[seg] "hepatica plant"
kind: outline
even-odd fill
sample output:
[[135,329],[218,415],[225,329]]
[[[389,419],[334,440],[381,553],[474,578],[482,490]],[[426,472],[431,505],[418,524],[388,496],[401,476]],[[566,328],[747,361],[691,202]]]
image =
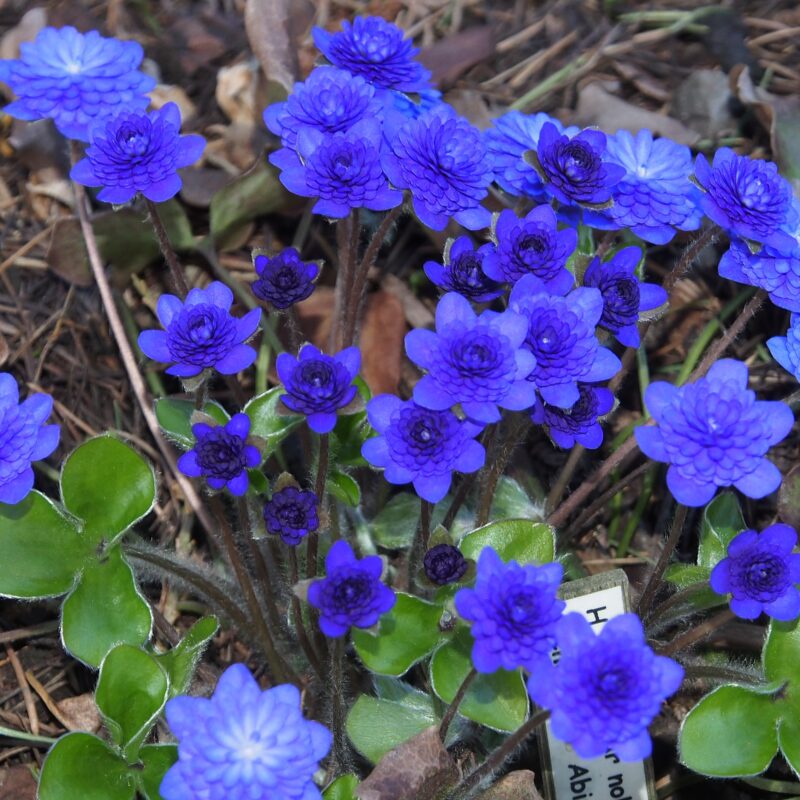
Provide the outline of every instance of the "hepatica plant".
[[[176,104],[151,109],[141,46],[70,28],[45,28],[0,70],[14,98],[3,110],[23,122],[48,119],[75,144],[71,179],[112,212],[150,218],[171,279],[166,293],[156,270],[139,279],[150,299],[127,322],[140,328],[136,360],[108,292],[102,293],[127,367],[138,381],[130,397],[158,437],[152,441],[114,430],[72,445],[81,410],[57,402],[12,360],[0,383],[0,592],[18,600],[48,599],[66,651],[96,674],[95,699],[105,730],[67,733],[52,745],[39,773],[39,799],[176,800],[352,800],[356,797],[469,800],[504,780],[512,753],[540,776],[544,771],[527,743],[535,732],[571,753],[568,780],[596,781],[608,763],[648,759],[657,730],[656,775],[675,774],[669,753],[700,774],[723,778],[759,775],[779,755],[800,776],[800,607],[796,469],[784,475],[797,447],[793,412],[800,369],[800,209],[777,165],[723,147],[705,155],[652,133],[570,128],[547,114],[506,111],[482,132],[446,101],[404,30],[382,17],[357,17],[312,33],[321,58],[284,99],[262,110],[271,141],[259,168],[226,186],[210,201],[209,236],[201,240],[202,210],[186,217],[179,202],[187,167],[203,157],[204,137],[184,131]],[[281,246],[287,221],[275,226],[269,249],[255,248],[247,287],[214,252],[251,230],[253,187],[263,174],[303,200],[307,211],[290,247]],[[674,322],[675,282],[717,240],[726,306],[695,339],[660,348]],[[632,540],[659,524],[670,531],[650,566],[630,573],[631,590],[616,614],[584,597],[597,590],[580,565],[589,537],[625,566]],[[402,370],[392,372],[391,336],[360,336],[366,314],[383,319],[369,286],[399,265],[413,277]],[[759,662],[737,652],[723,629],[734,618],[765,640]],[[314,331],[298,326],[320,280],[332,293],[328,318]],[[793,315],[775,313],[740,336],[765,301]],[[92,255],[98,242],[80,195],[78,206]],[[178,231],[181,251],[203,255],[186,270],[170,241]],[[168,393],[151,403],[136,370]],[[195,670],[220,626],[225,632],[202,670]],[[181,613],[167,620],[160,597]],[[156,209],[170,200],[169,226]]]

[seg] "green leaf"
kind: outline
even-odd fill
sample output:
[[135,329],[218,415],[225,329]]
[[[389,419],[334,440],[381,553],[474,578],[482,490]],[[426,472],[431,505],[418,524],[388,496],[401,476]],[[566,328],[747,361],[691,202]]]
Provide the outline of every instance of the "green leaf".
[[518,482],[507,476],[503,475],[499,480],[492,500],[491,513],[491,519],[511,519],[520,518],[543,521],[544,503],[537,504],[532,501],[526,492]]
[[665,580],[680,589],[686,588],[693,585],[703,582],[708,582],[711,570],[707,567],[691,564],[676,563],[669,566],[665,572],[664,576]]
[[397,676],[404,674],[410,667],[430,654],[443,637],[438,627],[442,612],[441,607],[407,594],[398,592],[396,605],[387,613],[381,616],[377,635],[358,629],[353,628],[352,639],[359,656],[367,668],[376,673]]
[[[478,674],[468,689],[459,707],[458,713],[472,720],[499,731],[514,731],[527,720],[529,705],[528,695],[520,670],[512,672],[501,669],[492,674]],[[452,640],[441,647],[435,652],[431,661],[431,685],[437,696],[447,703],[452,702],[460,686],[472,667],[471,652],[473,641],[468,629],[460,627]]]
[[323,800],[356,800],[354,792],[359,783],[359,778],[353,774],[347,774],[339,777],[324,790],[323,795]]
[[680,604],[670,611],[676,614],[684,609],[695,610],[702,610],[727,604],[727,596],[716,594],[709,584],[710,568],[689,564],[672,564],[667,569],[664,576],[666,580],[685,594]]
[[359,697],[348,714],[346,722],[346,731],[355,748],[372,763],[376,763],[388,752],[417,734],[438,722],[432,699],[425,694],[413,692],[404,701],[398,702],[379,699],[364,694]]
[[342,502],[354,508],[358,507],[360,500],[360,488],[357,482],[348,474],[338,470],[332,469],[328,474],[326,486],[328,491],[335,497]]
[[247,469],[248,478],[250,486],[250,492],[255,496],[269,496],[269,483],[263,472],[259,469]]
[[57,596],[68,592],[74,583],[75,576],[93,548],[77,531],[72,520],[68,519],[47,497],[33,490],[25,499],[14,505],[0,504],[0,550],[5,565],[13,565],[0,570],[0,595],[17,598],[32,598]]
[[[170,440],[187,451],[194,446],[194,439],[191,428],[191,417],[195,410],[194,401],[178,398],[165,397],[155,400],[155,413],[160,426]],[[213,418],[220,426],[226,424],[230,418],[224,408],[218,403],[214,401],[208,401],[203,407],[202,411]]]
[[64,504],[68,511],[85,522],[83,533],[96,543],[103,539],[110,541],[128,529],[151,510],[155,499],[156,488],[155,475],[150,463],[132,448],[113,436],[106,434],[89,440],[76,449],[64,462],[61,478],[61,491]]
[[787,684],[782,693],[786,702],[800,715],[800,639],[800,620],[785,622],[772,619],[770,623],[763,651],[762,658],[766,679],[771,682]]
[[105,559],[87,566],[77,586],[64,602],[62,613],[62,638],[65,646],[73,655],[93,667],[99,667],[107,653],[117,644],[141,645],[149,638],[152,622],[150,606],[139,592],[131,568],[124,559],[120,549],[113,548]]
[[331,461],[339,465],[352,467],[367,466],[367,462],[360,453],[363,442],[374,432],[367,421],[366,411],[360,411],[353,414],[340,415],[330,437]]
[[683,723],[679,737],[680,762],[695,772],[716,777],[733,777],[757,775],[768,767],[778,749],[777,723],[780,713],[780,705],[775,699],[773,689],[768,694],[737,685],[725,685],[707,695],[690,711]]
[[135,792],[135,782],[125,762],[95,735],[75,731],[62,737],[49,752],[43,765],[38,790],[38,800],[133,800]]
[[159,744],[157,745],[146,745],[141,748],[139,755],[143,768],[137,775],[139,783],[139,791],[145,795],[146,800],[164,800],[158,789],[168,769],[178,760],[178,749],[176,745],[170,744]]
[[110,651],[101,665],[95,696],[97,706],[115,743],[122,749],[125,758],[129,763],[137,758],[139,748],[151,730],[168,697],[168,677],[156,658],[143,650],[127,645],[119,645]]
[[800,722],[790,716],[782,720],[778,729],[778,745],[783,755],[787,762],[797,775],[800,776]]
[[713,499],[704,510],[698,550],[698,565],[711,568],[726,556],[728,543],[739,533],[747,528],[737,497],[731,492],[723,492]]
[[197,664],[208,644],[219,628],[218,620],[212,616],[207,616],[197,621],[187,632],[178,644],[170,650],[155,657],[169,676],[169,698],[185,693],[188,689]]
[[266,158],[260,158],[250,171],[234,180],[215,194],[209,207],[210,223],[210,231],[218,250],[224,249],[238,238],[238,233],[246,224],[260,216],[283,209],[290,203],[290,196],[277,177],[277,170],[266,162]]
[[376,544],[388,549],[400,549],[411,546],[419,521],[420,515],[420,500],[417,495],[407,492],[401,492],[392,497],[373,519],[369,526],[372,537]]
[[279,413],[279,409],[284,408],[280,402],[280,397],[285,391],[283,386],[277,386],[251,399],[242,410],[250,417],[251,423],[250,434],[265,440],[267,449],[265,457],[274,452],[283,439],[304,421],[304,416],[286,414],[285,409]]
[[522,564],[543,564],[553,561],[555,553],[555,537],[553,529],[547,524],[524,519],[508,519],[490,523],[468,534],[461,539],[459,546],[464,556],[477,561],[481,551],[488,546],[493,547],[504,562],[514,560]]

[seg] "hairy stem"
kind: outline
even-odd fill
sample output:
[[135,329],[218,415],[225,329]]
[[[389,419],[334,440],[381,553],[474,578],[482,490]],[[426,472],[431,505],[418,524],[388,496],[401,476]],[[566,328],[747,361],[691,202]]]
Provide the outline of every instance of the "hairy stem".
[[[311,643],[306,630],[299,598],[291,591],[291,600],[292,614],[299,643],[310,664],[320,679],[325,682],[327,677],[319,657]],[[289,551],[289,559],[291,582],[293,586],[299,581],[299,572],[296,549],[290,546]]]
[[188,286],[184,277],[183,270],[176,253],[171,243],[156,203],[148,199],[144,198],[160,249],[168,266],[176,292],[181,297],[185,297],[188,292]]
[[[315,481],[315,492],[318,503],[318,509],[321,517],[324,512],[324,499],[327,476],[329,456],[329,434],[321,434],[319,438],[319,445],[317,463],[317,469]],[[318,547],[318,531],[312,531],[307,535],[306,566],[306,578],[310,579],[316,577],[317,573]]]
[[345,737],[345,723],[346,713],[344,691],[344,637],[337,637],[330,648],[330,668],[331,714],[333,741],[331,752],[331,761],[328,772],[330,778],[334,778],[348,762],[347,745]]
[[661,655],[670,656],[675,653],[680,652],[708,637],[715,631],[735,618],[735,614],[727,607],[702,624],[691,629],[684,634],[679,636],[663,647],[655,650]]
[[346,331],[350,325],[349,320],[354,311],[350,306],[350,298],[355,275],[360,228],[358,210],[354,209],[348,216],[338,221],[336,225],[336,232],[338,259],[335,293],[333,323],[330,342],[332,350],[337,351],[342,349]]
[[539,727],[545,723],[550,716],[550,710],[542,710],[533,716],[523,725],[508,737],[504,743],[492,752],[485,762],[468,775],[463,780],[448,797],[448,800],[464,797],[484,780],[501,767],[505,762],[525,740],[532,733]]
[[584,453],[585,449],[581,444],[575,443],[570,452],[570,453],[548,495],[545,506],[546,513],[552,511],[559,503],[574,473],[577,468]]
[[676,510],[669,536],[649,577],[643,591],[636,611],[642,619],[646,619],[656,593],[661,584],[661,580],[669,562],[671,556],[683,531],[689,509],[680,503]]
[[458,689],[441,722],[439,729],[439,736],[442,742],[445,741],[450,726],[467,691],[478,674],[476,669],[472,668],[467,674]]

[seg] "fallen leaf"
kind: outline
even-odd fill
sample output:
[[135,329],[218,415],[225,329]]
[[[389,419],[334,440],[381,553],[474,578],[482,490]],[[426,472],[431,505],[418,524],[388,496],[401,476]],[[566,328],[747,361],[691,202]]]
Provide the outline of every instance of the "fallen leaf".
[[19,58],[19,45],[24,42],[32,42],[40,31],[47,25],[47,11],[43,8],[37,7],[29,10],[23,15],[18,24],[6,32],[0,40],[0,60]]
[[230,120],[238,125],[254,126],[261,113],[261,109],[256,107],[257,86],[260,72],[257,66],[251,63],[239,63],[227,67],[223,67],[218,71],[215,97],[221,109]]
[[670,109],[672,115],[693,130],[708,138],[715,138],[724,133],[736,130],[737,125],[729,110],[729,103],[731,96],[727,76],[719,69],[698,69],[692,71],[686,79],[675,90]]
[[534,772],[527,770],[516,770],[506,775],[494,784],[487,790],[479,795],[475,800],[542,800],[542,796],[535,787]]
[[176,85],[162,84],[158,84],[149,94],[152,105],[154,109],[159,109],[171,102],[176,104],[179,109],[182,122],[184,126],[196,116],[197,110],[195,105],[182,87]]
[[65,724],[70,731],[83,731],[92,733],[98,731],[101,726],[102,722],[92,691],[77,696],[65,698],[56,704]]
[[800,196],[800,103],[795,95],[787,97],[774,95],[754,84],[748,67],[740,66],[733,69],[730,76],[730,84],[737,98],[745,105],[753,109],[759,122],[769,132],[773,159],[778,164],[781,174],[792,183],[796,196]]
[[28,766],[19,765],[0,772],[0,800],[35,800],[36,796],[37,784]]
[[434,321],[434,314],[414,293],[406,282],[402,281],[393,275],[387,274],[382,281],[382,288],[394,295],[400,300],[407,320],[411,328],[424,328],[432,326]]
[[359,344],[363,355],[362,374],[373,395],[385,393],[396,394],[401,376],[403,345],[405,335],[407,330],[403,306],[396,296],[386,291],[380,290],[369,295],[361,328]]
[[781,484],[778,495],[778,514],[781,521],[790,525],[796,528],[800,528],[800,466],[795,466],[785,475]]
[[458,768],[440,740],[437,726],[432,726],[389,752],[380,760],[369,776],[356,787],[354,795],[361,800],[416,800],[423,797],[434,797],[448,787],[454,785],[459,778]]
[[181,191],[181,199],[190,206],[207,209],[216,193],[233,181],[233,177],[222,170],[204,167],[192,167],[179,171],[183,184]]
[[590,83],[582,88],[579,93],[575,119],[576,123],[582,126],[596,126],[610,135],[622,129],[635,133],[646,128],[656,135],[667,137],[678,143],[693,146],[701,137],[698,132],[687,127],[675,118],[639,107],[610,94],[597,83]]
[[436,85],[447,85],[452,83],[471,67],[494,54],[495,40],[492,26],[485,25],[465,29],[441,39],[430,46],[422,49],[418,58],[432,73],[432,82]]

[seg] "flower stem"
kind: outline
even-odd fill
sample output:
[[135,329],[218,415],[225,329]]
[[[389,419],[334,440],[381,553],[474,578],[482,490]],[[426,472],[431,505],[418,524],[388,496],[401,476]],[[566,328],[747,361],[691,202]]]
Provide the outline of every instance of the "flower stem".
[[476,669],[472,668],[467,674],[458,689],[441,722],[439,729],[439,736],[442,742],[445,741],[450,726],[464,697],[470,686],[478,674]]
[[655,648],[660,655],[670,656],[683,650],[705,639],[715,631],[735,618],[735,614],[727,607],[710,618],[702,624],[689,630],[684,634],[676,638],[661,648]]
[[[324,499],[329,457],[329,434],[320,434],[319,443],[315,489],[320,516],[322,516],[324,508]],[[310,579],[316,577],[317,573],[318,545],[318,531],[312,531],[307,535],[306,566],[306,578]]]
[[486,761],[467,776],[448,797],[447,800],[456,800],[456,798],[463,797],[503,765],[525,739],[539,727],[547,721],[551,712],[547,710],[542,710],[533,716],[524,724],[507,738],[505,742],[490,754]]
[[344,660],[344,637],[338,637],[333,641],[333,645],[330,649],[331,715],[333,742],[331,753],[331,760],[328,770],[328,777],[332,779],[339,774],[347,763],[347,745],[345,739],[345,719],[344,676],[343,672]]
[[421,550],[423,554],[427,551],[431,532],[431,520],[432,504],[421,498],[420,501],[420,536]]
[[[317,653],[313,647],[307,633],[302,614],[302,609],[298,597],[291,591],[291,606],[298,640],[310,664],[320,679],[324,682],[326,677],[322,664]],[[293,586],[299,581],[299,571],[296,551],[294,547],[289,547],[289,559],[291,582]]]
[[185,279],[182,268],[162,220],[156,203],[148,199],[144,198],[160,249],[170,271],[175,290],[182,299],[188,292],[188,286]]
[[574,473],[577,468],[584,453],[585,449],[581,444],[575,443],[571,450],[567,459],[550,491],[546,500],[545,509],[547,513],[553,510],[559,503]]
[[661,584],[661,580],[669,562],[671,556],[683,531],[689,509],[685,505],[679,504],[675,513],[671,530],[669,536],[649,577],[643,591],[636,611],[642,619],[646,618],[656,593]]
[[225,511],[219,496],[213,495],[211,501],[211,505],[222,535],[229,561],[233,569],[255,623],[259,642],[267,660],[273,679],[281,684],[289,680],[297,685],[301,685],[299,680],[277,651],[272,637],[261,610],[250,576],[238,551],[231,528],[225,515]]
[[354,209],[348,216],[338,221],[336,227],[336,233],[338,257],[338,267],[336,279],[333,324],[331,332],[331,347],[335,352],[342,349],[346,331],[350,325],[349,320],[352,310],[349,306],[350,293],[354,277],[360,230],[358,210]]

